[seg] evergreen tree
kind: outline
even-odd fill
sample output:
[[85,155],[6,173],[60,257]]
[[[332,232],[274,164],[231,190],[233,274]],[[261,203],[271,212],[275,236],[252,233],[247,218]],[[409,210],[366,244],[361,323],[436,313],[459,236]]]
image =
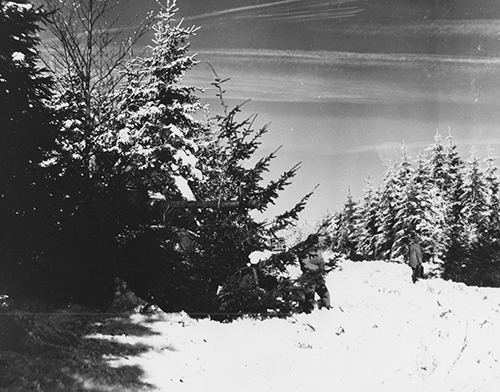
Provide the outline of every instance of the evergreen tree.
[[429,148],[430,155],[429,160],[429,168],[431,181],[441,190],[444,190],[447,179],[446,163],[447,161],[446,153],[439,131],[436,130],[435,141]]
[[[113,178],[120,177],[129,189],[143,188],[149,195],[159,193],[168,198],[182,198],[184,192],[189,193],[188,181],[194,177],[201,177],[201,173],[197,167],[197,159],[195,155],[198,150],[197,139],[206,131],[203,124],[193,119],[192,115],[201,109],[193,87],[182,85],[182,76],[194,66],[195,60],[193,56],[187,55],[189,38],[194,34],[196,29],[192,27],[186,28],[176,24],[174,17],[176,9],[172,7],[158,13],[158,22],[154,27],[154,38],[150,56],[133,60],[128,65],[126,82],[116,95],[116,108],[112,110],[117,115],[107,115],[111,119],[104,123],[103,127],[97,127],[98,133],[97,146],[106,159],[112,158],[109,172],[102,174]],[[103,182],[109,182],[112,178],[105,178]]]
[[[126,83],[117,91],[113,108],[117,115],[105,115],[108,120],[99,129],[97,164],[97,174],[101,177],[100,183],[105,184],[105,193],[112,197],[117,208],[115,222],[120,222],[121,247],[124,251],[119,258],[120,268],[116,273],[123,277],[138,294],[168,310],[179,309],[190,294],[186,287],[188,281],[194,279],[193,266],[183,262],[178,248],[186,233],[190,219],[182,215],[166,221],[163,209],[167,208],[169,201],[195,199],[190,183],[205,180],[197,162],[201,154],[198,144],[209,132],[206,125],[193,119],[193,115],[201,109],[194,87],[184,85],[181,77],[195,65],[194,56],[188,55],[189,39],[197,30],[193,27],[184,27],[175,20],[176,8],[174,3],[158,14],[158,20],[154,28],[153,45],[149,56],[135,59],[128,63]],[[141,259],[140,252],[143,247],[149,247],[153,253],[146,268],[136,268]],[[129,213],[124,217],[121,211],[127,209]],[[205,292],[199,298],[208,298]],[[151,271],[155,271],[155,277],[151,278]],[[158,207],[150,208],[151,203]]]
[[446,164],[445,166],[446,174],[444,186],[444,193],[450,205],[451,210],[449,211],[447,220],[451,230],[454,231],[454,226],[458,225],[461,220],[461,213],[462,207],[460,199],[461,190],[463,186],[463,181],[464,163],[458,153],[456,144],[455,144],[451,135],[451,133],[447,138],[446,155]]
[[397,193],[398,191],[394,165],[390,164],[385,175],[380,193],[379,208],[377,216],[376,225],[378,229],[375,242],[376,244],[376,252],[377,258],[386,259],[390,257],[390,252],[393,245],[395,236],[396,210]]
[[328,238],[329,248],[335,251],[338,251],[338,244],[340,243],[342,218],[343,210],[339,210],[334,212],[331,216],[331,224],[328,231]]
[[359,215],[358,224],[356,229],[357,237],[357,253],[366,259],[370,260],[375,258],[375,241],[378,228],[376,227],[377,222],[378,198],[379,198],[378,194],[374,188],[372,182],[369,178],[366,182],[365,196],[359,210]]
[[51,226],[50,221],[51,217],[50,200],[51,189],[50,172],[43,167],[44,156],[54,145],[55,132],[52,125],[53,115],[47,104],[50,98],[52,82],[45,69],[41,68],[38,49],[39,41],[38,32],[47,19],[47,14],[40,8],[36,8],[28,1],[21,0],[16,2],[0,1],[0,117],[2,122],[0,136],[0,257],[2,264],[0,279],[2,287],[11,294],[26,295],[28,291],[35,290],[37,270],[42,263],[38,259],[42,256],[47,232]]
[[186,254],[186,262],[196,267],[191,276],[192,284],[188,291],[194,295],[186,297],[186,306],[195,311],[201,309],[218,312],[265,312],[270,309],[288,311],[292,309],[291,296],[292,284],[286,272],[286,265],[297,261],[288,254],[263,261],[256,266],[249,266],[249,256],[253,251],[267,249],[270,238],[294,224],[312,193],[308,194],[293,207],[279,215],[269,222],[257,220],[251,210],[265,211],[279,197],[279,193],[291,182],[300,166],[296,165],[268,184],[262,184],[263,178],[276,155],[276,151],[260,159],[252,166],[247,162],[258,150],[262,137],[268,130],[267,126],[254,130],[255,115],[240,121],[241,104],[230,109],[225,103],[223,97],[222,80],[216,75],[215,85],[218,89],[223,113],[214,117],[214,138],[209,138],[200,146],[200,166],[206,177],[193,183],[193,190],[197,198],[202,200],[237,201],[237,208],[211,208],[197,211],[194,215],[190,229],[194,233],[193,250]]
[[417,189],[417,204],[419,207],[419,215],[420,220],[417,224],[416,231],[421,240],[421,244],[424,249],[424,254],[429,257],[432,261],[441,263],[444,256],[448,248],[448,228],[446,220],[449,209],[449,205],[444,197],[438,187],[433,185],[427,189],[427,193],[421,193]]
[[463,229],[462,202],[461,195],[464,182],[464,163],[458,153],[456,145],[450,133],[447,139],[446,154],[446,162],[448,177],[445,185],[446,193],[446,197],[449,209],[446,216],[446,225],[448,244],[445,254],[443,268],[443,277],[457,280],[460,276],[462,262],[466,256],[466,246],[463,240]]
[[406,256],[409,237],[416,230],[416,226],[418,221],[416,192],[414,184],[411,180],[412,174],[411,164],[409,160],[406,147],[403,147],[401,160],[396,173],[396,186],[399,191],[396,195],[395,201],[394,218],[394,241],[391,247],[390,257],[395,259]]
[[467,163],[464,181],[460,198],[462,206],[463,226],[464,240],[467,248],[477,244],[481,241],[483,236],[486,231],[488,218],[490,214],[488,203],[488,195],[489,191],[486,183],[484,174],[481,167],[480,161],[473,150]]
[[500,187],[499,180],[497,173],[497,167],[495,164],[495,158],[493,155],[491,148],[489,148],[486,160],[485,180],[488,191],[488,204],[489,208],[487,228],[487,236],[492,245],[498,246],[500,242],[500,195],[499,191]]
[[417,159],[417,166],[412,179],[415,191],[416,216],[415,223],[415,232],[420,238],[420,243],[424,250],[424,254],[435,261],[441,259],[445,250],[447,245],[446,231],[446,215],[448,211],[448,206],[447,202],[438,186],[431,181],[429,166],[428,161],[420,154]]
[[354,260],[358,257],[356,251],[358,245],[359,236],[358,238],[357,228],[359,225],[358,205],[354,200],[349,189],[349,191],[344,206],[336,221],[335,228],[337,240],[334,249],[347,255],[349,259]]
[[485,265],[490,258],[488,254],[491,250],[485,243],[489,211],[488,204],[488,190],[480,162],[473,150],[469,159],[466,164],[463,183],[460,192],[459,200],[462,207],[460,213],[461,220],[455,227],[456,235],[451,244],[446,259],[444,277],[459,281],[463,281],[470,284],[483,284],[486,271]]
[[447,143],[445,149],[446,158],[445,163],[445,178],[444,189],[448,192],[453,190],[460,185],[462,176],[462,172],[464,167],[464,163],[459,154],[457,150],[457,146],[454,142],[451,132],[447,139]]
[[[58,98],[57,105],[61,126],[56,145],[46,165],[48,170],[57,173],[57,188],[54,193],[58,201],[57,230],[47,249],[47,278],[52,299],[83,302],[101,306],[107,304],[114,292],[114,277],[125,277],[147,300],[161,291],[162,280],[169,272],[160,259],[176,260],[179,256],[175,249],[178,241],[171,228],[164,227],[159,206],[153,202],[180,199],[189,192],[188,179],[202,175],[196,167],[196,139],[204,127],[190,116],[199,108],[194,88],[182,85],[182,76],[195,62],[193,57],[187,55],[188,39],[194,32],[194,28],[184,28],[174,21],[175,5],[158,14],[154,45],[149,56],[128,63],[127,81],[108,93],[108,99],[114,103],[97,108],[92,105],[90,118],[81,79],[77,75],[67,74],[61,82],[66,84]],[[147,259],[139,268],[140,259]],[[149,251],[150,257],[141,256]]]

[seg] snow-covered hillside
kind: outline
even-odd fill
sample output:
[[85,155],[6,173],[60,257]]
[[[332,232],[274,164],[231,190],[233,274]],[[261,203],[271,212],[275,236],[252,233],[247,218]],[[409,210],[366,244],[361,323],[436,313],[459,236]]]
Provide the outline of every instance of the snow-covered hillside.
[[352,263],[344,262],[341,270],[332,272],[327,281],[333,300],[333,309],[316,311],[308,315],[299,315],[285,319],[252,320],[246,319],[227,324],[206,320],[196,321],[182,314],[133,315],[133,321],[147,326],[157,333],[149,336],[93,336],[132,344],[141,343],[152,348],[138,357],[109,358],[113,366],[138,365],[144,370],[144,381],[153,384],[161,391],[250,391],[254,392],[275,391],[434,391],[492,392],[500,390],[500,289],[476,288],[432,278],[412,285],[409,267],[400,264],[379,262]]

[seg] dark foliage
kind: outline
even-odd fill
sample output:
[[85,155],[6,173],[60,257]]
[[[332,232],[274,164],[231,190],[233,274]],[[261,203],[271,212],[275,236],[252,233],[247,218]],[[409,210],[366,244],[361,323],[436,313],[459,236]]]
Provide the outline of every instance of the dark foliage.
[[[190,38],[196,31],[194,27],[184,28],[173,19],[176,9],[174,1],[158,15],[153,46],[149,54],[122,65],[126,82],[103,86],[107,91],[83,81],[92,79],[92,66],[100,64],[89,50],[85,70],[70,61],[58,77],[58,93],[51,98],[56,117],[46,106],[50,83],[36,66],[36,57],[27,62],[20,75],[32,81],[31,87],[19,76],[7,80],[19,89],[19,104],[7,106],[7,118],[16,118],[8,128],[6,156],[11,161],[0,167],[6,182],[2,203],[7,206],[2,228],[3,253],[10,262],[1,272],[6,292],[17,300],[30,297],[46,298],[53,303],[79,303],[103,309],[113,300],[116,277],[122,278],[137,295],[167,311],[185,310],[191,313],[291,311],[297,284],[286,276],[285,265],[297,261],[291,257],[272,258],[265,265],[249,266],[249,256],[252,251],[266,249],[269,238],[296,222],[312,192],[308,194],[294,206],[269,222],[256,220],[252,210],[265,211],[293,179],[299,167],[295,166],[267,184],[263,180],[276,151],[250,164],[268,127],[254,128],[255,116],[241,120],[241,104],[229,110],[222,98],[222,81],[217,77],[214,84],[219,90],[223,112],[206,122],[194,120],[193,114],[201,110],[195,88],[182,85],[182,77],[197,61],[187,54]],[[4,7],[3,34],[9,39],[21,22],[26,25],[26,52],[36,48],[37,41],[33,34],[46,15],[40,11],[20,6],[11,31],[7,31],[11,18]],[[185,196],[178,183],[186,183],[199,201],[233,201],[236,208],[215,207],[169,211],[169,202],[182,201]],[[86,31],[73,37],[79,45],[59,49],[68,56],[85,43],[92,43],[92,31]],[[11,57],[14,49],[1,57],[2,67],[17,69],[18,55]],[[92,100],[94,91],[99,98],[100,106]],[[22,101],[21,96],[33,97],[31,101]],[[17,228],[6,238],[9,227]],[[53,23],[61,23],[61,18],[52,18]],[[39,242],[31,245],[31,236]]]
[[47,153],[55,144],[55,128],[53,124],[53,113],[46,104],[51,95],[52,80],[40,65],[38,50],[39,39],[37,34],[41,26],[47,19],[47,15],[43,10],[33,7],[30,2],[24,1],[12,2],[0,1],[0,118],[2,122],[0,126],[0,256],[2,263],[0,270],[0,284],[6,292],[25,295],[29,291],[35,291],[39,285],[37,276],[43,268],[44,248],[53,228],[52,179],[52,173],[41,165]]

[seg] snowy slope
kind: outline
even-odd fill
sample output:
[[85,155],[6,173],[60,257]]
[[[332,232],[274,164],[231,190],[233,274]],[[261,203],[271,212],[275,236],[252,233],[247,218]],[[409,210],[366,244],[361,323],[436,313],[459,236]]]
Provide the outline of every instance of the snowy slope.
[[161,391],[250,391],[254,392],[275,391],[438,391],[491,392],[500,390],[500,289],[476,288],[435,279],[421,281],[414,285],[410,281],[410,269],[404,265],[380,262],[353,263],[344,261],[341,271],[332,272],[327,282],[332,294],[334,308],[283,319],[255,320],[247,319],[225,324],[207,320],[196,321],[182,314],[159,314],[151,317],[133,315],[133,321],[147,326],[160,334],[144,337],[116,336],[112,338],[125,343],[141,343],[151,346],[151,350],[138,357],[109,358],[114,366],[139,365],[144,371],[144,380],[154,385]]

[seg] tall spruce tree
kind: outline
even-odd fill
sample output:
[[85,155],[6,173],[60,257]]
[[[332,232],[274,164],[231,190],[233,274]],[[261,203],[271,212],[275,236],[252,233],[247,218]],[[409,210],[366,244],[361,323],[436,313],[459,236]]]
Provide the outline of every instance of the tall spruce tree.
[[488,148],[485,172],[485,180],[488,191],[488,203],[489,209],[487,228],[487,235],[490,242],[494,247],[500,245],[500,185],[499,179],[497,173],[498,169],[495,163],[496,159],[491,148]]
[[445,196],[447,200],[449,209],[446,216],[446,224],[448,244],[445,254],[443,266],[443,277],[456,280],[459,279],[462,262],[466,256],[466,246],[463,240],[463,221],[462,208],[463,206],[461,196],[464,180],[464,163],[458,152],[451,133],[447,138],[446,155],[446,162],[448,177],[448,181],[445,185],[446,192]]
[[378,193],[373,186],[372,180],[369,178],[366,182],[365,195],[362,203],[359,209],[359,215],[358,224],[356,229],[357,237],[357,253],[364,258],[370,260],[374,259],[376,257],[375,252],[375,241],[378,228],[377,227],[377,214],[379,199]]
[[395,236],[396,210],[397,193],[398,193],[394,164],[390,163],[387,169],[380,192],[379,207],[376,223],[378,230],[376,236],[376,252],[377,258],[388,259],[390,256],[390,252],[393,245]]
[[359,238],[357,232],[357,228],[359,224],[358,206],[349,190],[342,210],[337,219],[335,226],[337,240],[335,246],[336,250],[345,254],[351,259],[356,259],[357,255],[356,250],[358,246],[358,242]]
[[422,155],[418,155],[417,166],[414,176],[413,181],[415,185],[417,213],[418,219],[416,227],[416,232],[420,237],[422,247],[423,246],[425,254],[429,256],[433,261],[437,261],[441,260],[447,248],[448,243],[446,235],[448,234],[447,228],[446,217],[449,210],[449,206],[439,187],[430,180],[429,168],[426,161]]
[[446,161],[445,168],[446,174],[444,186],[445,196],[448,199],[451,209],[448,213],[448,224],[453,232],[453,226],[460,224],[462,206],[460,200],[460,195],[463,184],[464,163],[457,150],[457,146],[454,142],[453,138],[450,134],[447,138],[446,151]]
[[479,243],[482,239],[487,228],[489,214],[488,197],[489,190],[488,190],[484,174],[479,159],[473,149],[467,162],[464,182],[460,199],[462,206],[464,242],[468,248]]
[[0,1],[0,117],[2,121],[0,137],[0,257],[2,264],[0,279],[3,289],[14,295],[25,295],[32,291],[36,291],[38,270],[43,263],[40,259],[43,254],[47,233],[51,227],[51,174],[42,165],[48,151],[54,147],[55,132],[52,124],[53,114],[47,103],[50,98],[52,82],[46,71],[40,65],[38,32],[47,19],[47,14],[40,8],[35,8],[29,1],[22,0],[14,2]]
[[394,215],[395,219],[394,224],[394,241],[391,247],[390,257],[395,259],[405,257],[409,238],[412,232],[415,232],[417,224],[419,220],[417,206],[417,195],[415,185],[412,180],[412,170],[406,147],[403,146],[401,160],[396,173],[396,186],[399,191],[396,195],[395,202]]
[[[108,120],[99,129],[97,166],[107,193],[112,197],[117,208],[115,222],[120,222],[121,249],[117,274],[124,278],[135,291],[143,297],[170,310],[179,310],[185,299],[193,298],[185,287],[196,273],[191,265],[181,261],[181,255],[178,248],[189,225],[189,211],[178,216],[166,212],[169,201],[194,200],[194,195],[189,184],[197,180],[203,181],[203,175],[199,168],[198,159],[204,152],[200,151],[198,142],[206,137],[209,131],[207,125],[195,120],[192,116],[201,109],[194,87],[184,85],[182,78],[196,63],[194,56],[188,54],[190,37],[197,31],[195,27],[185,27],[175,19],[177,10],[173,3],[158,13],[150,55],[132,60],[127,65],[126,83],[116,92],[115,103],[112,110],[117,112],[115,116],[107,115]],[[151,256],[147,261],[141,254],[144,248],[150,248]],[[206,293],[199,293],[198,298],[207,299]],[[120,212],[126,209],[128,213],[123,216]]]
[[489,210],[488,205],[488,192],[483,171],[474,150],[472,150],[470,157],[466,163],[462,185],[460,189],[459,200],[461,208],[459,216],[460,220],[453,228],[453,236],[450,241],[450,246],[446,256],[443,277],[472,284],[481,284],[485,271],[484,265],[485,257],[489,252],[485,243]]
[[447,180],[446,165],[447,160],[445,148],[439,131],[436,131],[434,139],[434,143],[428,148],[430,156],[429,159],[429,165],[430,177],[433,182],[440,190],[444,189]]
[[423,218],[417,227],[417,232],[421,234],[425,253],[433,262],[441,264],[444,256],[449,246],[448,229],[446,218],[446,214],[449,209],[449,205],[446,199],[442,195],[441,191],[433,185],[426,196],[427,200],[427,208],[423,208]]

